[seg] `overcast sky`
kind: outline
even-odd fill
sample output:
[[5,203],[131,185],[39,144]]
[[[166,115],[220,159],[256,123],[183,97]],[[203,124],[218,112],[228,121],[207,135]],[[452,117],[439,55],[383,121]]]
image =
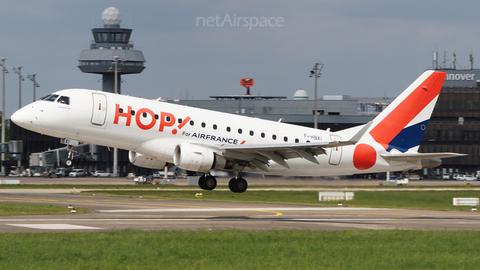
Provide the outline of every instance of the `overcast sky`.
[[[305,89],[312,98],[314,94],[314,79],[307,77],[315,62],[320,61],[325,64],[322,77],[318,81],[319,95],[330,94],[351,95],[355,97],[382,96],[395,97],[425,70],[432,67],[432,52],[438,49],[442,63],[444,49],[447,53],[447,67],[451,65],[451,54],[456,51],[458,66],[469,67],[468,57],[471,52],[480,59],[479,1],[412,1],[361,0],[289,1],[199,1],[187,0],[165,1],[152,0],[128,1],[100,0],[64,1],[2,0],[0,8],[0,57],[7,57],[6,65],[10,72],[6,76],[7,100],[7,118],[18,108],[18,76],[11,71],[13,67],[23,66],[22,75],[36,73],[41,88],[37,88],[37,98],[58,90],[68,88],[101,89],[100,75],[82,73],[78,68],[78,58],[82,49],[87,49],[93,37],[90,29],[103,26],[100,14],[109,6],[117,7],[123,15],[121,27],[133,29],[131,40],[137,49],[142,50],[146,60],[146,68],[141,74],[123,76],[122,93],[149,98],[166,97],[172,98],[207,99],[210,95],[243,94],[246,90],[239,84],[240,78],[255,78],[255,86],[250,90],[254,94],[287,96],[290,100],[297,89]],[[32,82],[28,80],[22,83],[23,105],[33,101]],[[201,18],[218,17],[220,22],[227,19],[224,25],[204,26]],[[255,18],[262,21],[262,17],[273,18],[269,26],[254,26]],[[240,26],[230,25],[228,19],[248,17],[248,25],[243,19]]]

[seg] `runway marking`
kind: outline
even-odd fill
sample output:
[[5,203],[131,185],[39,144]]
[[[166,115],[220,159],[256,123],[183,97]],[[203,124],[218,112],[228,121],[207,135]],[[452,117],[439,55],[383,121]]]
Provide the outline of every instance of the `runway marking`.
[[268,213],[272,213],[276,215],[274,216],[279,216],[284,214],[280,212],[271,211],[259,210],[253,210],[255,211]]
[[85,229],[100,229],[102,228],[77,225],[65,224],[7,224],[5,225],[13,226],[24,227],[36,229],[55,230],[66,230]]

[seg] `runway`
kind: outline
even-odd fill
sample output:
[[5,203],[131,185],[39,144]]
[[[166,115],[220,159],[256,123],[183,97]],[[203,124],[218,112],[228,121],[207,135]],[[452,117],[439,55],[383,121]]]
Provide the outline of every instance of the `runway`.
[[251,230],[349,230],[353,229],[370,230],[416,229],[421,230],[480,230],[480,216],[478,212],[414,210],[371,208],[324,207],[282,204],[219,202],[176,200],[159,200],[135,198],[120,198],[66,194],[12,193],[3,193],[0,189],[0,202],[9,203],[49,204],[64,207],[71,205],[75,207],[93,209],[91,214],[74,213],[66,215],[48,215],[4,216],[0,217],[0,232],[45,232],[68,231],[101,231],[130,229],[143,230],[221,230],[228,229]]

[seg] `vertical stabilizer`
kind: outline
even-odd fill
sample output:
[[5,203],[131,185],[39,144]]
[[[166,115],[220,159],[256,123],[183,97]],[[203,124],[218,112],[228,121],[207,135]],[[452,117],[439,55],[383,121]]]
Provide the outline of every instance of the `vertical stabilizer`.
[[446,75],[446,73],[430,70],[425,72],[416,80],[399,96],[381,113],[373,120],[372,128],[369,133],[375,141],[381,144],[388,151],[393,149],[397,149],[403,153],[413,148],[417,150],[419,146],[434,108]]

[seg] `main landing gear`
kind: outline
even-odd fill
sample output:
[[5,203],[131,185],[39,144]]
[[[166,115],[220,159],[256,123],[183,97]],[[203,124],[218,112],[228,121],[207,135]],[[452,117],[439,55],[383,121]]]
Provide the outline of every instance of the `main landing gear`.
[[215,177],[209,174],[205,174],[199,178],[198,183],[199,187],[205,190],[214,190],[217,185],[217,181]]
[[[238,174],[239,175],[233,178],[229,181],[229,189],[233,192],[238,193],[242,193],[246,191],[248,187],[248,185],[247,181]],[[209,174],[205,174],[199,178],[198,183],[199,187],[203,189],[204,190],[214,190],[217,185],[217,181],[215,177]]]
[[229,182],[229,189],[233,192],[238,193],[242,193],[246,191],[248,187],[248,185],[247,181],[243,178],[239,176],[232,178]]

